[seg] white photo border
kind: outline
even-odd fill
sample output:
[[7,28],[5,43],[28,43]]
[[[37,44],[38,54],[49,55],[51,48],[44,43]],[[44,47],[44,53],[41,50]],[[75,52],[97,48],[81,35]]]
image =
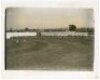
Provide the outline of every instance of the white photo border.
[[[13,0],[15,1],[2,1],[1,12],[1,25],[2,27],[0,31],[2,35],[1,36],[1,43],[2,47],[0,48],[1,50],[1,54],[2,52],[1,57],[1,70],[2,78],[4,79],[8,79],[6,80],[11,79],[9,80],[14,79],[25,79],[23,80],[28,79],[55,79],[53,80],[58,79],[64,79],[62,80],[71,79],[89,79],[87,78],[91,79],[96,78],[94,79],[98,78],[99,61],[99,43],[98,45],[99,41],[99,23],[98,14],[99,16],[98,7],[98,2],[96,1],[72,1],[74,0],[68,1],[52,1],[54,0],[50,1],[34,1],[30,0],[21,1]],[[39,8],[44,7],[42,8],[46,7],[49,8],[47,7],[54,8],[93,8],[94,12],[94,17],[95,22],[94,24],[95,30],[95,34],[94,38],[95,36],[94,53],[94,66],[93,71],[49,71],[29,70],[5,70],[5,60],[4,62],[5,58],[5,9],[9,7],[26,7]]]

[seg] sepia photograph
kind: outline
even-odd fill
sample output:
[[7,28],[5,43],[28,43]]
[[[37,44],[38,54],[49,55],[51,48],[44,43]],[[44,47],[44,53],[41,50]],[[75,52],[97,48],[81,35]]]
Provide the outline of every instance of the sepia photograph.
[[37,8],[19,7],[7,7],[5,10],[5,69],[8,70],[46,70],[53,71],[51,70],[60,71],[93,71],[94,59],[94,36],[95,38],[94,31],[95,30],[94,23],[94,12],[93,8]]

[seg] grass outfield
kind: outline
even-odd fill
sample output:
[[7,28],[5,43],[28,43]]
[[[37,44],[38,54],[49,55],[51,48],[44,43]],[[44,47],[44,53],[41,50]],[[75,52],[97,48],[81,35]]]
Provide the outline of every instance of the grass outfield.
[[9,69],[17,69],[24,70],[22,69],[29,70],[29,69],[36,70],[92,70],[93,68],[93,38],[91,37],[67,37],[62,39],[52,38],[33,38],[27,37],[25,38],[16,38],[5,40],[7,41],[6,48],[6,68]]

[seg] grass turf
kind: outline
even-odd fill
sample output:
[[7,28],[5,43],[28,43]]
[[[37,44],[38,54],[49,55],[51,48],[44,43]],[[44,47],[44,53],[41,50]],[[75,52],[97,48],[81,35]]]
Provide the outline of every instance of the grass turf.
[[15,38],[6,40],[7,44],[6,45],[6,65],[7,69],[11,69],[24,70],[31,70],[29,69],[36,70],[92,70],[93,68],[93,38],[91,37],[69,37],[61,39],[62,38],[34,38],[27,37],[23,38]]

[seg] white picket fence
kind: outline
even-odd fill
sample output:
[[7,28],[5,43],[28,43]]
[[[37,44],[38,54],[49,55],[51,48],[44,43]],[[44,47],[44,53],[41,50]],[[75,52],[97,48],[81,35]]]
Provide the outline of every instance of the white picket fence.
[[[41,36],[89,36],[88,32],[78,32],[66,31],[67,32],[63,31],[64,32],[60,31],[62,32],[41,32]],[[9,39],[12,37],[19,37],[32,36],[37,36],[37,32],[7,32],[6,34],[6,38]]]
[[89,35],[88,32],[77,32],[68,31],[64,32],[41,32],[41,35],[44,36],[88,36]]
[[38,34],[35,32],[7,32],[6,34],[6,38],[9,39],[12,37],[19,37],[32,36],[36,36]]

